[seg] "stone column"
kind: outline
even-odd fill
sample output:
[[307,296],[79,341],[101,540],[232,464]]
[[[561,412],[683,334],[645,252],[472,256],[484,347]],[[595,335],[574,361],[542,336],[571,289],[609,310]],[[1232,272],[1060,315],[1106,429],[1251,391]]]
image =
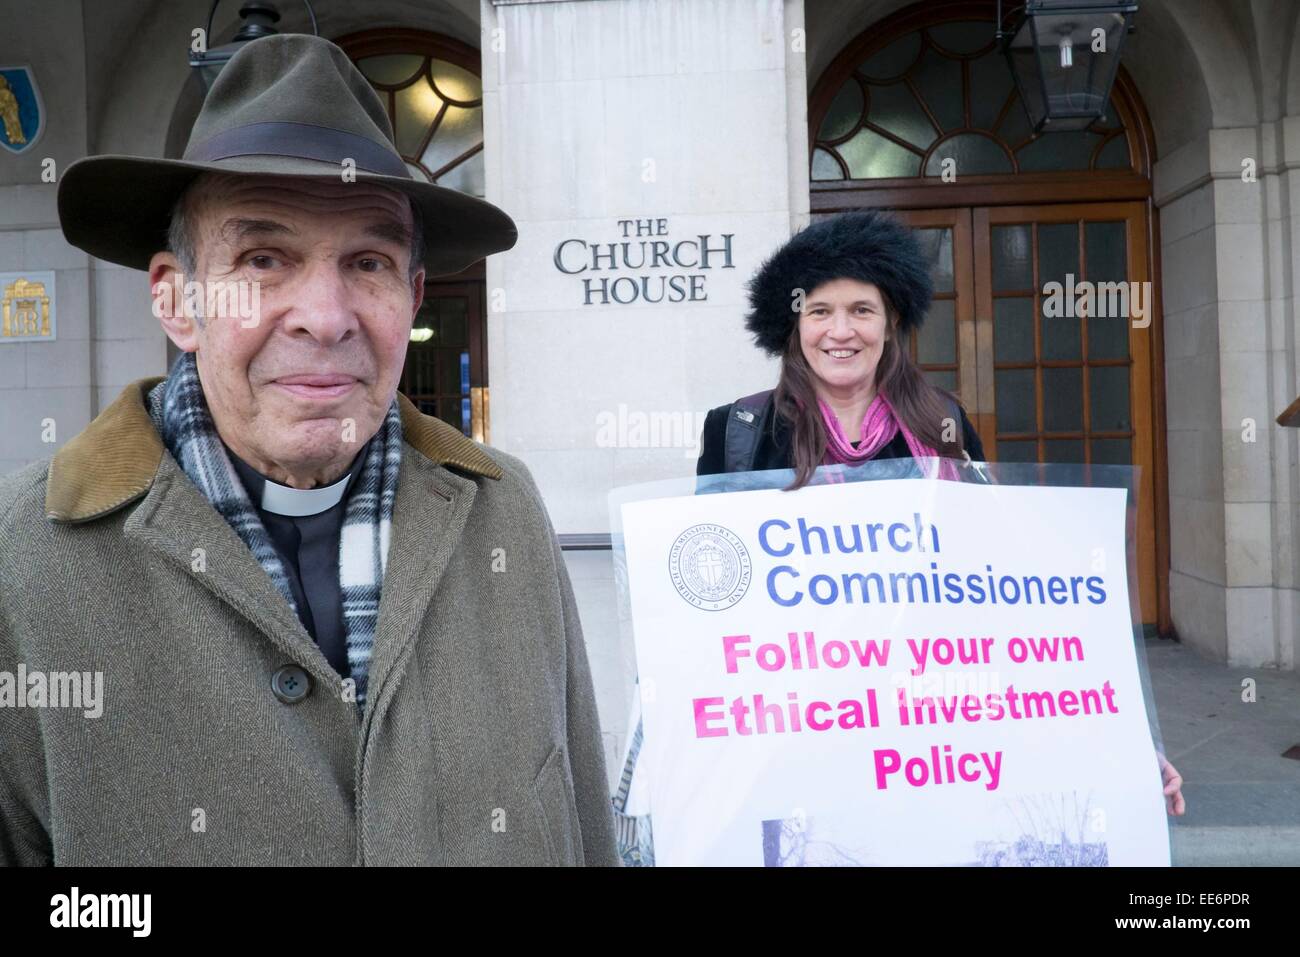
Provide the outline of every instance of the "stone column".
[[[94,410],[92,334],[90,320],[91,257],[65,243],[57,220],[55,176],[87,151],[86,82],[82,8],[77,0],[53,0],[45,4],[27,7],[0,30],[0,65],[32,67],[43,108],[43,129],[26,150],[17,154],[0,149],[0,273],[55,272],[53,341],[0,343],[0,475],[50,455],[87,425]],[[47,427],[53,425],[53,442]]]
[[[776,383],[777,366],[754,348],[743,328],[745,280],[808,216],[806,89],[800,0],[481,0],[487,198],[512,214],[521,232],[516,248],[487,260],[490,443],[522,458],[531,469],[559,533],[607,533],[607,493],[613,486],[693,474],[705,411]],[[630,647],[620,647],[608,551],[566,552],[577,590],[611,754],[618,752],[634,673]]]
[[1158,162],[1155,172],[1155,202],[1160,208],[1166,334],[1171,544],[1171,597],[1174,622],[1184,640],[1233,665],[1294,668],[1300,634],[1300,587],[1295,558],[1300,532],[1296,434],[1277,425],[1276,416],[1297,393],[1295,312],[1291,292],[1296,271],[1292,169],[1299,155],[1290,117],[1280,124],[1213,130]]

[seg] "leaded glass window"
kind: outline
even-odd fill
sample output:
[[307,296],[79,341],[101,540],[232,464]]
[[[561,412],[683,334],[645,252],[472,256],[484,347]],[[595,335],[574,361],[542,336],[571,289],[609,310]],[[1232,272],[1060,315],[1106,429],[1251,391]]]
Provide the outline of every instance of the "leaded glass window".
[[464,67],[432,55],[413,53],[389,53],[358,58],[355,63],[386,103],[400,154],[415,177],[480,197],[484,195],[482,90],[481,77]]
[[811,171],[812,181],[939,177],[948,169],[961,176],[1055,171],[1122,170],[1132,169],[1128,136],[1113,107],[1087,130],[1066,133],[1032,134],[1009,67],[995,42],[993,22],[957,21],[928,26],[902,35],[865,57],[835,92],[815,134]]

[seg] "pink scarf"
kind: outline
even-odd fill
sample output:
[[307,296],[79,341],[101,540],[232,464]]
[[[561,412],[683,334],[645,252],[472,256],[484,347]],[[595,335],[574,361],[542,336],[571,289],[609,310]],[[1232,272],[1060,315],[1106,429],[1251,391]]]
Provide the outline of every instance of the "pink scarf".
[[[825,423],[828,439],[823,464],[843,463],[855,466],[870,459],[893,440],[901,429],[912,457],[939,457],[938,452],[922,443],[896,416],[888,400],[879,391],[870,404],[862,422],[861,440],[857,448],[853,447],[834,412],[826,402],[819,397],[818,401]],[[956,468],[951,459],[941,458],[939,477],[947,479],[957,479]]]

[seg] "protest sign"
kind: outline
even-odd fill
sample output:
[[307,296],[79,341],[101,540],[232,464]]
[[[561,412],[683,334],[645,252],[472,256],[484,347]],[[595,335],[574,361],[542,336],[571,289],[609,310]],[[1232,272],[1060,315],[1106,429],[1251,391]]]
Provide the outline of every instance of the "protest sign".
[[1129,594],[1125,488],[988,485],[906,478],[817,485],[790,492],[773,489],[637,499],[635,489],[614,493],[638,668],[644,736],[636,770],[652,823],[657,865],[1169,865],[1169,848],[1160,778],[1135,646]]

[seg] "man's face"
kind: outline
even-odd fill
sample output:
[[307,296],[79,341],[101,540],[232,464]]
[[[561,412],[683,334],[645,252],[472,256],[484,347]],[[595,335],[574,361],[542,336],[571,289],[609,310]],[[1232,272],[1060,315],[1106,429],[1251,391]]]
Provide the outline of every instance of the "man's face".
[[[205,316],[202,326],[164,320],[169,335],[184,351],[195,351],[204,393],[220,435],[235,453],[272,479],[301,488],[335,481],[381,424],[400,380],[412,323],[423,293],[423,271],[409,277],[410,237],[413,221],[408,199],[394,190],[360,183],[305,181],[297,178],[222,174],[206,178],[189,210],[199,276],[208,291],[222,283],[259,307],[254,315]],[[158,254],[151,266],[151,281],[167,280],[167,254]]]

